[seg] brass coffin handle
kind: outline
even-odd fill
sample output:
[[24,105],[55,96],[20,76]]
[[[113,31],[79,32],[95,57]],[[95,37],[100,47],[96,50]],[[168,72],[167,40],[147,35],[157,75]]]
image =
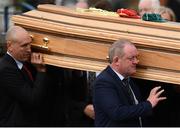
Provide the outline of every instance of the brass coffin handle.
[[[42,45],[32,44],[32,48],[33,46],[34,48],[46,51],[49,51],[50,50],[48,46],[49,41],[50,40],[46,37],[43,38],[43,43],[45,44]],[[33,39],[33,35],[31,38]],[[30,34],[30,36],[31,36],[31,35]]]
[[34,37],[35,36],[31,35],[30,36],[33,42]]
[[109,56],[106,56],[106,59],[109,63],[110,59]]
[[47,50],[49,50],[49,47],[47,46],[49,42],[49,39],[46,37],[43,38],[44,45],[40,46],[43,48]]
[[109,60],[109,56],[106,56],[106,59]]

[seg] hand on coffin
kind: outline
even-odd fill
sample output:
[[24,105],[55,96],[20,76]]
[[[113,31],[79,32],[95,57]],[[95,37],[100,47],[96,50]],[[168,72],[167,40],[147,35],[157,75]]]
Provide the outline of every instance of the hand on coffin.
[[158,87],[154,87],[151,91],[148,98],[147,99],[151,104],[153,108],[158,104],[158,102],[166,99],[166,97],[162,97],[160,96],[164,91],[164,89],[159,89],[161,88],[159,85]]
[[44,63],[43,62],[43,57],[41,53],[32,53],[31,56],[31,62],[34,66],[35,64],[35,66],[37,70],[37,71],[42,72],[46,72],[46,68]]

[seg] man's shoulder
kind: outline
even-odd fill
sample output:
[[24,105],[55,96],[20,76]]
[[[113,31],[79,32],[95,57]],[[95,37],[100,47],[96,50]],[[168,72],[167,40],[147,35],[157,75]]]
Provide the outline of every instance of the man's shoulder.
[[5,55],[1,58],[0,59],[0,66],[1,64],[0,68],[1,70],[4,69],[8,69],[9,71],[9,68],[15,68],[16,67],[15,62],[10,56],[6,55]]
[[97,82],[103,82],[108,83],[113,81],[113,77],[106,69],[104,70],[97,76],[96,81]]
[[1,67],[0,65],[1,69],[2,67],[7,65],[8,64],[5,58],[5,56],[4,56],[0,58],[0,63]]
[[108,66],[98,75],[101,77],[112,77],[112,75],[110,75],[114,72],[113,71],[110,66]]

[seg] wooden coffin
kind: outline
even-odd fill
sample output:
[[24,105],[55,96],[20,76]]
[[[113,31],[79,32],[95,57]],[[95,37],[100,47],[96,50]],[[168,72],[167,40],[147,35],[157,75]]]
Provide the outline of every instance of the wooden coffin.
[[138,78],[165,82],[167,83],[180,84],[180,24],[172,22],[159,23],[143,21],[140,19],[136,19],[122,18],[115,15],[108,15],[104,13],[84,12],[80,12],[73,9],[69,9],[64,7],[52,5],[39,5],[37,10],[33,10],[20,15],[14,15],[12,19],[14,23],[27,29],[31,35],[33,39],[32,45],[33,49],[44,54],[44,63],[52,65],[62,67],[92,71],[101,71],[108,65],[107,58],[108,48],[112,43],[120,38],[125,38],[130,40],[138,47],[140,54],[140,61],[137,72],[134,77]]

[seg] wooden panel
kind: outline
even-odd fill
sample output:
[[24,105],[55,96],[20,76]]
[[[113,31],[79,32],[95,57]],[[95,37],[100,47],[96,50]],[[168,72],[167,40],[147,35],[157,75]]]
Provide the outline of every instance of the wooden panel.
[[59,35],[58,36],[47,34],[41,34],[42,32],[40,34],[36,32],[30,32],[31,35],[33,35],[34,43],[35,44],[40,45],[44,45],[43,40],[43,38],[48,38],[49,40],[48,46],[50,50],[51,51],[57,53],[69,55],[76,56],[86,57],[90,58],[99,59],[103,60],[106,59],[108,52],[108,46],[111,44],[106,44],[99,42],[88,41],[86,40],[75,38],[71,38],[67,36],[63,36]]
[[59,55],[52,55],[44,54],[44,62],[45,60],[46,64],[48,64],[52,65],[57,66],[68,68],[83,70],[92,71],[97,71],[99,72],[105,68],[108,64],[107,62],[96,61],[94,60],[88,59],[84,59],[76,57],[71,56]]
[[[124,38],[130,40],[136,45],[140,52],[140,62],[138,66],[137,73],[133,77],[144,79],[160,81],[170,83],[179,84],[180,82],[180,24],[171,22],[163,23],[146,22],[139,19],[132,19],[109,16],[104,16],[92,13],[82,13],[63,7],[52,5],[40,5],[37,10],[30,11],[21,15],[16,15],[12,18],[14,23],[21,26],[25,27],[33,37],[32,47],[36,51],[44,53],[44,60],[46,64],[69,68],[93,71],[100,71],[104,69],[108,64],[107,59],[108,49],[111,44],[116,40],[120,38]],[[49,41],[47,45],[43,41],[44,38],[48,38]]]
[[140,65],[145,65],[143,66],[151,67],[160,68],[168,70],[172,70],[176,71],[174,70],[180,71],[180,64],[179,66],[180,60],[180,55],[179,55],[172,53],[168,53],[156,51],[144,50],[139,50],[140,52]]

